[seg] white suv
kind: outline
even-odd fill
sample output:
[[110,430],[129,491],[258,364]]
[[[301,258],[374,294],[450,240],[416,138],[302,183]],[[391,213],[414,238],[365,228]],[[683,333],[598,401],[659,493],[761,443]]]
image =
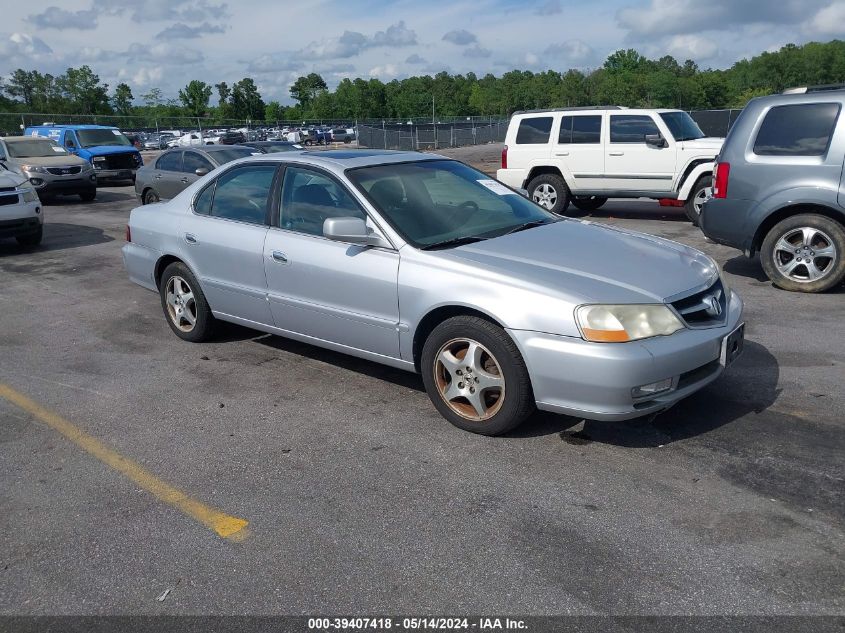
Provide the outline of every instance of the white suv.
[[714,161],[725,139],[706,137],[691,117],[685,111],[633,109],[610,106],[597,108],[573,108],[517,112],[511,118],[502,153],[502,168],[497,171],[497,179],[513,188],[526,188],[534,201],[555,213],[564,214],[571,203],[584,212],[597,209],[609,198],[654,198],[666,205],[683,206],[689,218],[697,224],[701,208],[709,193]]

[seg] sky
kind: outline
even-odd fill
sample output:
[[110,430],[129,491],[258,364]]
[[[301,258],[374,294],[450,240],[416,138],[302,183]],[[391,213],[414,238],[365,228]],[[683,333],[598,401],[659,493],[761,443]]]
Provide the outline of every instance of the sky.
[[264,99],[290,103],[288,87],[299,75],[314,71],[321,74],[332,88],[344,77],[391,79],[442,71],[499,75],[511,69],[539,71],[596,68],[617,48],[634,48],[652,59],[669,53],[681,61],[692,59],[702,67],[727,68],[736,61],[791,43],[845,38],[845,0],[448,0],[228,0],[64,0],[56,4],[1,0],[3,13],[0,29],[0,76],[19,68],[57,74],[72,66],[89,65],[111,89],[121,81],[129,84],[136,98],[155,87],[171,98],[193,78],[212,84],[253,76]]

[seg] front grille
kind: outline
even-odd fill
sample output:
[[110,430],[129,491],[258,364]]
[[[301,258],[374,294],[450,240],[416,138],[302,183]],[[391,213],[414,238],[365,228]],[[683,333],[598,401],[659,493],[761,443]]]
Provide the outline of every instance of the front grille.
[[55,175],[65,175],[78,174],[81,170],[81,166],[70,166],[68,167],[48,167],[47,169],[48,173]]
[[105,167],[107,169],[132,169],[137,167],[138,165],[136,161],[134,153],[125,153],[121,154],[114,154],[106,156]]
[[18,203],[18,195],[17,194],[13,195],[0,195],[0,206],[12,205]]
[[727,298],[721,280],[717,279],[711,286],[704,290],[674,302],[671,304],[689,327],[706,327],[719,325],[724,323],[727,315]]
[[0,187],[0,193],[4,192],[8,192],[15,191],[16,189],[16,187]]

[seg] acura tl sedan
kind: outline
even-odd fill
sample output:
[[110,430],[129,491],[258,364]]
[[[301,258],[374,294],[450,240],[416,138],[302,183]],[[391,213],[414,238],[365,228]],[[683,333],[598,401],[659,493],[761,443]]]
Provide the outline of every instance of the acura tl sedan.
[[262,155],[222,165],[165,204],[136,208],[131,213],[123,255],[130,280],[159,293],[164,316],[175,335],[192,343],[209,340],[219,319],[419,373],[435,407],[450,423],[469,431],[492,435],[512,430],[536,408],[593,419],[621,420],[657,413],[714,381],[741,352],[743,343],[742,301],[725,283],[715,262],[699,251],[668,240],[553,215],[507,187],[463,163],[430,154],[361,150]]

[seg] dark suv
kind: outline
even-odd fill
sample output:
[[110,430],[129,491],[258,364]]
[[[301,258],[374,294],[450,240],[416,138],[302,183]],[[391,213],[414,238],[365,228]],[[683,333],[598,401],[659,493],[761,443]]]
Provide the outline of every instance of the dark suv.
[[787,290],[807,292],[821,292],[836,286],[845,279],[845,176],[842,171],[845,160],[845,117],[841,116],[845,98],[845,90],[807,90],[758,98],[749,102],[728,134],[714,169],[713,194],[702,209],[700,224],[705,235],[717,242],[740,249],[749,257],[759,252],[762,268],[775,285]]

